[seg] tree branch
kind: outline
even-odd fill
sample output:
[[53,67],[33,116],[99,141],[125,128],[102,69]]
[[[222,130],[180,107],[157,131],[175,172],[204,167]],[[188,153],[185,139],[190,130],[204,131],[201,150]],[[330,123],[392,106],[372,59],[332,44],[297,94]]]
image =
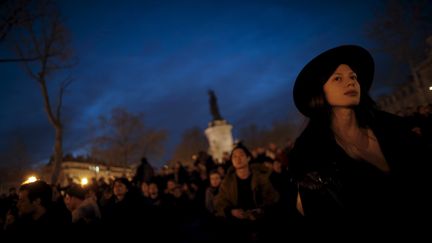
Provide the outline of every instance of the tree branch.
[[0,63],[4,63],[17,62],[29,62],[36,61],[40,59],[40,57],[22,57],[20,58],[0,58]]
[[[38,80],[38,76],[34,74],[34,73],[26,61],[23,65],[26,72],[27,72],[30,77],[36,80]],[[23,52],[19,45],[14,46],[16,47],[16,51],[17,51],[19,56],[22,58],[25,58],[22,56],[24,56]]]
[[62,82],[59,92],[59,96],[58,98],[59,100],[56,109],[57,119],[60,120],[61,120],[61,111],[63,99],[63,95],[68,86],[74,81],[72,78],[68,78],[68,79]]

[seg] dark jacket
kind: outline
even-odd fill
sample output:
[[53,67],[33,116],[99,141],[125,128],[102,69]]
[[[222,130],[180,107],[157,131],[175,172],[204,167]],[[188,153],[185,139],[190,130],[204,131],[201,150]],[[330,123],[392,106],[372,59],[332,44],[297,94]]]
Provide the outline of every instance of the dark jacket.
[[[252,176],[252,189],[255,207],[258,208],[265,209],[266,207],[274,205],[279,199],[279,195],[276,191],[271,184],[269,179],[270,171],[262,165],[258,164],[252,164],[250,168]],[[214,207],[216,211],[216,215],[225,217],[228,216],[227,214],[230,210],[238,207],[238,192],[236,175],[235,171],[232,166],[228,171],[226,175],[221,184],[218,195],[214,198]]]
[[330,128],[317,123],[311,122],[297,140],[291,155],[291,169],[298,185],[305,215],[308,219],[319,219],[352,220],[365,219],[382,223],[395,223],[407,217],[416,218],[426,213],[425,201],[426,189],[430,184],[427,180],[426,168],[431,160],[426,152],[426,148],[410,129],[406,122],[402,118],[380,111],[373,111],[372,120],[369,125],[378,140],[381,150],[390,168],[389,172],[385,173],[366,161],[358,161],[349,157],[343,149],[338,145]]

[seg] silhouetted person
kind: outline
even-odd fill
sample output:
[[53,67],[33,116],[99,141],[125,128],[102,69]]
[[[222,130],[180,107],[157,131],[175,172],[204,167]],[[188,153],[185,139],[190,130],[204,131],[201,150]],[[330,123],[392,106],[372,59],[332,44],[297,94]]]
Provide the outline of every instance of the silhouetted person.
[[19,189],[19,196],[17,204],[18,214],[18,219],[6,229],[11,230],[15,230],[19,232],[33,232],[44,233],[51,232],[54,230],[62,229],[62,225],[61,222],[56,222],[56,219],[51,210],[52,204],[52,190],[50,185],[43,181],[39,180],[34,182],[22,185]]
[[132,181],[134,185],[135,185],[138,187],[140,186],[142,182],[148,182],[153,178],[154,174],[154,170],[152,166],[149,163],[147,159],[148,158],[143,157],[142,159],[141,157],[141,164],[137,167],[135,176],[134,177]]

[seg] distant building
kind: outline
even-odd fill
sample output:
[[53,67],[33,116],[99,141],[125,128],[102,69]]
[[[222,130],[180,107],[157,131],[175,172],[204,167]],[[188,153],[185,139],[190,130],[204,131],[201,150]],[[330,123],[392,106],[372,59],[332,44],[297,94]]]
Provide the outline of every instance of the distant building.
[[[117,177],[125,177],[131,180],[135,173],[134,169],[130,166],[125,167],[117,166],[109,166],[102,163],[92,162],[68,161],[63,161],[61,167],[60,175],[59,179],[59,183],[62,187],[68,185],[68,181],[71,180],[76,183],[81,183],[82,179],[86,178],[89,182],[93,178],[99,179],[100,178],[104,178],[107,183],[109,179],[113,179]],[[42,172],[42,179],[49,181],[49,177],[51,174],[51,170],[48,165]]]
[[389,95],[381,96],[377,101],[378,106],[382,109],[392,113],[402,113],[407,110],[412,109],[416,109],[419,105],[430,104],[432,103],[432,36],[427,39],[427,43],[429,44],[430,48],[428,55],[425,60],[424,60],[415,67],[412,80],[399,86]]

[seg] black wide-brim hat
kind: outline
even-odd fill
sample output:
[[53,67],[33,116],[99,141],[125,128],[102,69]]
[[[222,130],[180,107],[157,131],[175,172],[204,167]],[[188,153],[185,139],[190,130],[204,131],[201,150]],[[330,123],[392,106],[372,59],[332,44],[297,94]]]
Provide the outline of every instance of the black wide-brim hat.
[[323,86],[336,69],[341,64],[346,64],[357,74],[357,78],[362,92],[368,92],[372,84],[374,73],[374,60],[370,53],[362,47],[354,45],[343,45],[328,50],[315,57],[303,68],[297,77],[294,85],[293,92],[294,103],[299,111],[304,115],[308,117],[312,115],[313,111],[310,105],[312,98],[318,96],[322,93]]

